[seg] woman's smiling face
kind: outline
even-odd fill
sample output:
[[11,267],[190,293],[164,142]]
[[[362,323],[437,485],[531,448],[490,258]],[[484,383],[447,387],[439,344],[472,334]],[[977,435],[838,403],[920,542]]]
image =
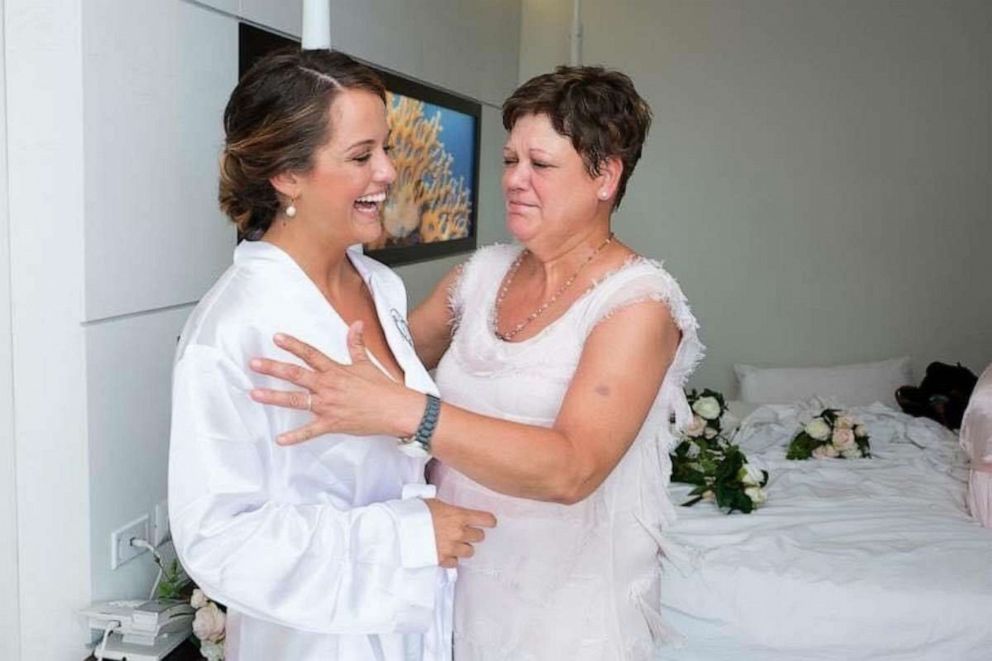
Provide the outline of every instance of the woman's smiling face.
[[330,139],[314,153],[312,169],[298,177],[299,186],[297,206],[301,216],[319,232],[346,239],[345,243],[365,243],[375,240],[382,231],[381,214],[388,187],[396,179],[396,172],[388,155],[388,130],[385,105],[377,95],[363,90],[345,90],[339,92],[328,112]]

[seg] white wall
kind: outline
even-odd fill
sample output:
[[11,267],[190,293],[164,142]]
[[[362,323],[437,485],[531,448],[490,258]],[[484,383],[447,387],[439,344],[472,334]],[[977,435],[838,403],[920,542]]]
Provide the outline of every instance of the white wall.
[[86,438],[86,374],[83,317],[83,94],[79,65],[81,54],[81,5],[57,0],[5,0],[4,26],[6,77],[7,153],[13,382],[20,624],[20,658],[40,661],[81,658],[83,631],[71,613],[87,603],[90,594],[88,478]]
[[[13,659],[19,657],[20,635],[19,595],[17,564],[17,528],[15,452],[13,414],[13,383],[11,347],[10,265],[7,176],[5,55],[3,30],[0,28],[0,594],[6,597],[0,601],[0,658]],[[0,27],[4,22],[4,3],[0,0]]]
[[[628,72],[656,112],[651,136],[617,220],[617,234],[641,252],[662,258],[684,287],[700,320],[710,355],[697,374],[696,383],[733,391],[731,366],[735,361],[784,365],[829,364],[911,354],[921,369],[929,360],[961,361],[978,371],[992,360],[992,199],[992,4],[979,0],[875,0],[725,2],[721,0],[585,0],[583,6],[584,62],[606,64]],[[571,0],[523,2],[521,76],[545,70],[567,58],[567,24],[546,18],[566,16]]]
[[[0,594],[16,591],[0,608],[0,656],[6,659],[79,659],[89,635],[73,612],[92,601],[145,595],[155,573],[148,554],[110,571],[110,533],[119,526],[149,511],[165,497],[171,361],[177,335],[192,305],[230,261],[235,232],[216,209],[216,161],[222,137],[221,111],[237,79],[237,17],[295,36],[300,30],[300,3],[281,0],[76,0],[6,0],[4,17],[6,89],[7,167],[0,170],[0,401]],[[332,31],[335,47],[383,66],[484,102],[479,234],[483,243],[504,237],[498,178],[502,133],[496,107],[516,83],[520,17],[519,0],[431,0],[418,5],[344,0],[332,2]],[[424,296],[457,257],[401,268],[414,300]],[[6,278],[8,208],[10,284]]]

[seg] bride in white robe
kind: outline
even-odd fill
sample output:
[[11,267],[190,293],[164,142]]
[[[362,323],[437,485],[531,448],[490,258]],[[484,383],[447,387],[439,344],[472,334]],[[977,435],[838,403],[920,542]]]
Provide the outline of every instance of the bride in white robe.
[[[249,397],[250,390],[275,383],[248,368],[253,356],[288,357],[271,346],[277,330],[306,338],[328,355],[347,363],[346,339],[350,322],[363,322],[370,360],[391,378],[418,392],[437,393],[433,382],[417,358],[405,325],[407,295],[400,279],[386,267],[346,247],[377,238],[384,192],[396,175],[386,152],[387,133],[382,88],[376,76],[344,55],[308,51],[269,57],[247,74],[233,94],[225,114],[227,141],[222,167],[221,204],[248,238],[236,248],[233,264],[199,303],[186,324],[176,355],[169,474],[170,517],[176,549],[185,569],[210,598],[227,605],[226,658],[230,660],[447,660],[451,658],[451,582],[446,570],[483,537],[478,527],[493,525],[492,516],[410,496],[430,497],[433,488],[424,484],[424,460],[399,452],[396,436],[361,438],[329,433],[304,446],[277,446],[277,432],[306,421],[305,411],[260,409]],[[258,163],[271,161],[269,173]]]

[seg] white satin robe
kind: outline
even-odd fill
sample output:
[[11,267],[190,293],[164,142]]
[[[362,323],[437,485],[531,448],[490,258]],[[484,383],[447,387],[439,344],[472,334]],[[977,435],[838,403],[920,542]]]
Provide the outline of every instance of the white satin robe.
[[[406,495],[430,495],[432,488],[424,484],[424,461],[400,453],[395,437],[355,437],[342,434],[326,435],[289,448],[275,445],[276,435],[307,423],[310,413],[257,404],[248,397],[251,387],[288,388],[286,383],[250,371],[248,360],[259,355],[298,363],[272,343],[275,332],[286,332],[306,341],[339,362],[350,363],[346,342],[347,326],[294,261],[278,247],[261,241],[240,243],[231,266],[195,308],[183,331],[175,362],[169,476],[170,517],[175,546],[184,567],[208,596],[228,606],[226,648],[228,661],[320,660],[447,661],[451,658],[451,576],[438,566],[431,515],[423,501]],[[348,255],[372,292],[384,334],[411,388],[437,394],[435,385],[415,355],[406,322],[406,292],[401,280],[385,266],[351,250]]]

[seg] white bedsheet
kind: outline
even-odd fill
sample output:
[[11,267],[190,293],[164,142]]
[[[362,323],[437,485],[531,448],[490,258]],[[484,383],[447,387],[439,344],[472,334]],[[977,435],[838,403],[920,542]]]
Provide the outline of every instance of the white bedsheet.
[[[869,429],[873,459],[785,461],[785,447],[802,419],[823,407],[818,401],[804,406],[764,406],[746,419],[736,440],[752,461],[770,470],[769,502],[754,514],[726,516],[707,503],[678,509],[680,518],[667,535],[681,550],[663,562],[662,602],[667,621],[687,639],[683,648],[665,647],[657,658],[681,661],[774,661],[882,659],[896,661],[963,661],[992,660],[992,533],[968,516],[964,503],[968,464],[955,435],[929,420],[913,418],[880,405],[850,409]],[[674,502],[684,502],[688,487],[672,485]]]

